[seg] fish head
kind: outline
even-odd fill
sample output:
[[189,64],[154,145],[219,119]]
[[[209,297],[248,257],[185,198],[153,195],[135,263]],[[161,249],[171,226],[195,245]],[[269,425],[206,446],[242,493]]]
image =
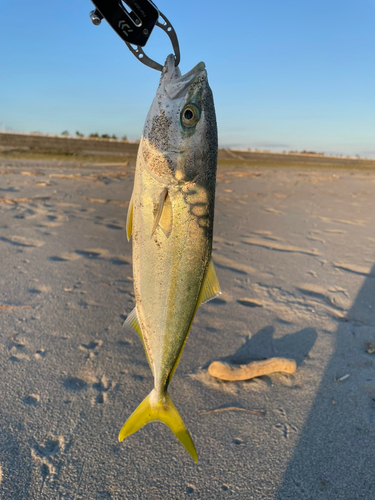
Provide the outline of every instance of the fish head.
[[175,63],[174,55],[169,55],[165,63],[157,92],[147,117],[141,141],[141,151],[146,167],[153,176],[164,182],[183,184],[199,178],[204,179],[210,177],[209,172],[216,174],[217,152],[217,132],[216,119],[212,92],[209,86],[204,62],[199,63],[190,71],[183,76]]

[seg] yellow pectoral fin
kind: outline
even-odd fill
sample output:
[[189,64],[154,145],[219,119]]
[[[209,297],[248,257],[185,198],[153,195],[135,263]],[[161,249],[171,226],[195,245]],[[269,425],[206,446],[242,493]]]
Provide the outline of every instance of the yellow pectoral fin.
[[127,437],[132,434],[151,421],[159,420],[169,427],[174,434],[196,462],[198,459],[196,449],[191,437],[185,425],[167,392],[163,396],[161,400],[154,389],[144,400],[133,413],[126,422],[120,431],[119,438],[120,442]]
[[133,194],[130,200],[127,214],[126,229],[127,237],[127,239],[129,242],[132,234],[132,228],[133,210]]
[[151,364],[143,337],[142,333],[137,314],[136,308],[134,308],[128,316],[125,321],[123,325],[125,328],[128,327],[132,328],[139,336],[142,342],[146,355],[152,374],[153,372],[153,368]]
[[172,205],[171,200],[169,195],[168,193],[165,199],[164,204],[164,205],[161,216],[159,222],[159,226],[162,230],[167,238],[169,237],[172,231],[173,222],[173,218]]
[[151,237],[152,237],[158,225],[162,215],[165,202],[168,195],[168,189],[165,187],[162,191],[160,195],[158,203],[156,207],[156,212],[154,216],[154,224],[152,230]]

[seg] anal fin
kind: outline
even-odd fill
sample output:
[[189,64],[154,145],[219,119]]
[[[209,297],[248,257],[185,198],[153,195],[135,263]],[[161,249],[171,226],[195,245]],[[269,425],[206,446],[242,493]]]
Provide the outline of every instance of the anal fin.
[[143,337],[137,314],[136,307],[135,307],[128,316],[125,321],[123,325],[125,328],[128,327],[132,328],[139,336],[142,342],[146,355],[152,374],[153,372],[153,368],[150,361],[146,347]]
[[126,319],[123,325],[125,327],[130,327],[135,331],[136,331],[143,341],[143,339],[141,329],[138,318],[136,308],[134,308],[129,314]]
[[129,242],[132,234],[132,230],[133,210],[133,195],[132,195],[130,200],[127,214],[126,227],[127,239]]

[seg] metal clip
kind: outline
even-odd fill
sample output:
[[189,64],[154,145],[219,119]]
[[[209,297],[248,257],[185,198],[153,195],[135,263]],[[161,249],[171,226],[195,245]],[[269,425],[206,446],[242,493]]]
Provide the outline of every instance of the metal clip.
[[[174,65],[178,66],[180,59],[180,54],[179,45],[176,33],[168,19],[158,10],[151,0],[91,0],[95,7],[94,11],[90,12],[90,17],[94,25],[99,25],[103,17],[122,39],[137,59],[144,64],[156,70],[162,71],[163,66],[147,56],[142,49],[146,44],[150,36],[155,25],[162,29],[168,36],[172,44],[176,60]],[[159,22],[159,16],[163,22]]]

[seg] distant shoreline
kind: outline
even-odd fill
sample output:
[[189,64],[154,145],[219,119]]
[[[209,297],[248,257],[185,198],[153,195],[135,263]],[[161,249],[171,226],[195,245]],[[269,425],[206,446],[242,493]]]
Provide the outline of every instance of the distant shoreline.
[[[135,161],[137,153],[139,142],[109,138],[83,137],[34,133],[7,131],[0,131],[0,158],[54,159],[72,161],[96,162],[101,161]],[[250,166],[261,167],[266,166],[273,167],[282,166],[332,168],[375,169],[375,159],[369,159],[327,155],[309,152],[275,152],[254,150],[223,148],[218,149],[218,166]]]

